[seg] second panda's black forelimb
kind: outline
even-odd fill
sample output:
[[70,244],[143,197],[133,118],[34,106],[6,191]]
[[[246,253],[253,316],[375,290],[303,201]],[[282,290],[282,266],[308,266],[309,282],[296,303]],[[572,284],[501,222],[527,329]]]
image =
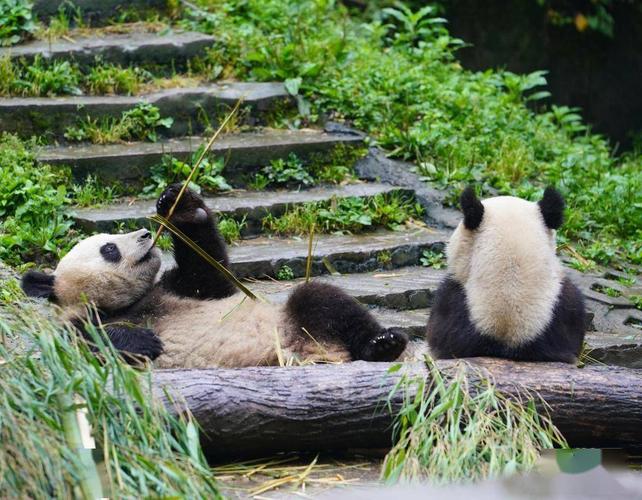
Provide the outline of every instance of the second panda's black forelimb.
[[[164,287],[181,296],[203,299],[216,299],[231,296],[236,292],[235,286],[221,273],[172,232],[174,256],[177,266],[164,274],[161,280]],[[200,196],[190,189],[186,189],[169,221],[173,224],[209,255],[228,269],[229,261],[225,242],[219,231],[213,215]],[[174,184],[166,188],[157,201],[157,212],[166,218],[181,189],[181,184]]]
[[399,329],[385,330],[365,307],[338,287],[326,283],[310,282],[298,286],[291,294],[286,304],[286,314],[304,336],[311,335],[316,341],[331,340],[341,340],[348,348],[353,360],[380,361],[393,361],[404,351],[408,341],[407,335]]

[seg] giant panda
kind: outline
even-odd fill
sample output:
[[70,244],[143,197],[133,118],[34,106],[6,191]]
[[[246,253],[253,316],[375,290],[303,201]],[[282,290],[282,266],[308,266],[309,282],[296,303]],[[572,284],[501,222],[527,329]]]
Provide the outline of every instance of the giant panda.
[[499,196],[480,201],[471,188],[466,188],[459,199],[464,216],[452,235],[447,247],[447,275],[435,294],[427,329],[427,337],[431,354],[436,358],[451,358],[487,356],[526,361],[554,361],[575,363],[582,348],[585,330],[585,309],[582,294],[565,274],[556,254],[555,235],[563,220],[564,200],[554,188],[547,188],[541,200],[536,203],[509,196]]
[[[387,361],[396,359],[405,349],[408,339],[401,329],[384,330],[367,309],[336,286],[312,282],[296,286],[284,306],[249,299],[180,239],[173,235],[173,250],[176,266],[158,276],[162,258],[148,230],[142,229],[125,235],[97,234],[80,241],[60,261],[52,275],[32,270],[23,276],[22,286],[27,295],[48,298],[59,305],[64,316],[87,338],[89,322],[101,325],[116,349],[129,357],[143,356],[155,360],[155,366],[162,368],[241,367],[260,365],[276,365],[288,360],[337,362],[354,360]],[[226,247],[212,215],[200,196],[191,190],[186,190],[171,218],[172,223],[213,257],[227,267],[229,263]],[[172,185],[166,189],[157,201],[157,212],[166,217],[180,190],[180,185]],[[87,301],[96,307],[86,308]]]

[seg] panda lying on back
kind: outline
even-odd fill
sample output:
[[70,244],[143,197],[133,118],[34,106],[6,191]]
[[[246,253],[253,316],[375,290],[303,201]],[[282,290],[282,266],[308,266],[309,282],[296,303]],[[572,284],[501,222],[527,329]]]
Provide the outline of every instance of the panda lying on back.
[[437,358],[490,356],[529,361],[557,361],[576,363],[582,346],[585,330],[585,312],[582,294],[564,273],[556,254],[555,231],[563,221],[564,200],[556,190],[547,188],[541,201],[534,203],[513,197],[503,196],[479,201],[470,188],[463,192],[460,200],[464,218],[454,232],[447,247],[448,275],[436,293],[427,329],[428,342],[432,355]]
[[[173,234],[174,254],[177,266],[156,279],[161,264],[160,253],[152,244],[151,232],[143,230],[121,235],[98,234],[79,242],[60,262],[52,275],[31,271],[23,276],[22,285],[27,295],[48,298],[61,306],[66,317],[86,336],[87,308],[82,304],[85,298],[95,304],[99,316],[90,318],[94,324],[102,324],[114,347],[122,352],[157,359],[156,365],[163,368],[178,367],[194,368],[212,366],[234,367],[279,364],[279,356],[314,361],[343,361],[354,360],[387,361],[396,359],[405,348],[408,340],[403,332],[396,330],[385,331],[364,306],[334,286],[312,282],[296,287],[284,307],[251,300],[241,293],[217,271]],[[171,219],[174,224],[214,258],[227,267],[229,263],[225,246],[212,215],[200,197],[190,190],[186,190]],[[180,185],[172,185],[162,194],[157,203],[157,212],[166,217],[180,189]]]

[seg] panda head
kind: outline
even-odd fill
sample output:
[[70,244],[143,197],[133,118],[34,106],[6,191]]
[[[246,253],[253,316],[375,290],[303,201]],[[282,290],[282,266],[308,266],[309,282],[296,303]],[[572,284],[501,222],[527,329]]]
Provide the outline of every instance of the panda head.
[[94,303],[98,308],[108,311],[114,311],[130,305],[144,296],[152,287],[161,264],[160,253],[153,244],[151,232],[146,229],[119,235],[99,234],[87,238],[79,242],[60,261],[53,274],[30,271],[23,276],[22,287],[28,296],[48,298],[63,307],[76,305],[86,300]]
[[531,202],[511,196],[500,196],[480,201],[470,187],[464,190],[460,198],[461,209],[464,217],[452,235],[447,250],[449,272],[461,283],[465,285],[471,277],[471,271],[479,278],[494,281],[492,274],[499,274],[495,279],[506,278],[500,274],[508,272],[523,276],[547,269],[557,270],[555,234],[563,222],[564,201],[559,192],[549,187],[545,191],[542,199],[538,202]]

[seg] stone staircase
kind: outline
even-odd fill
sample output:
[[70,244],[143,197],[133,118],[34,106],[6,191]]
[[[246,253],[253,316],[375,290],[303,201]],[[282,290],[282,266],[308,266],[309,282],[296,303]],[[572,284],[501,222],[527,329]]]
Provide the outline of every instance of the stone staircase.
[[[386,327],[403,327],[415,338],[423,335],[434,292],[446,271],[420,265],[424,250],[441,251],[460,215],[443,205],[444,193],[427,186],[412,172],[411,165],[390,160],[375,148],[354,164],[359,183],[292,190],[251,191],[243,189],[247,178],[272,161],[294,154],[302,161],[329,154],[336,148],[364,147],[364,136],[334,122],[316,130],[286,130],[263,127],[269,114],[295,105],[282,83],[227,82],[196,87],[173,88],[137,96],[75,96],[51,98],[0,98],[0,131],[43,136],[51,143],[38,149],[39,161],[57,166],[69,166],[77,179],[93,176],[105,182],[140,183],[166,153],[185,161],[206,140],[203,113],[209,125],[216,125],[240,97],[244,98],[242,121],[247,130],[222,136],[213,147],[212,156],[225,158],[225,178],[236,188],[231,194],[207,195],[207,204],[218,214],[246,220],[243,239],[231,247],[232,268],[257,291],[276,303],[284,302],[289,290],[304,277],[309,242],[302,237],[281,238],[263,234],[261,220],[266,214],[281,215],[286,208],[313,201],[329,201],[350,197],[370,197],[388,192],[412,196],[425,210],[425,226],[407,226],[397,231],[378,229],[366,234],[316,235],[314,242],[312,273],[316,279],[338,284],[371,309]],[[179,69],[207,48],[213,38],[194,33],[163,34],[138,32],[126,34],[85,33],[82,38],[49,42],[34,42],[0,51],[0,56],[33,58],[37,55],[91,65],[96,58],[120,64],[148,63],[172,65]],[[583,274],[568,269],[585,292],[592,319],[592,329],[587,338],[592,361],[642,368],[642,315],[625,296],[642,292],[619,284],[617,273]],[[157,142],[136,142],[105,145],[64,143],[64,130],[80,118],[116,117],[142,101],[157,105],[163,117],[173,117],[173,124]],[[118,227],[148,224],[147,217],[154,212],[154,201],[129,197],[109,205],[75,210],[76,223],[85,231],[109,231]],[[278,281],[274,279],[285,266],[291,269],[294,280]],[[35,2],[45,16],[56,2]],[[118,2],[103,2],[103,9],[110,12],[118,8]],[[606,286],[619,292],[616,298],[602,292]],[[152,0],[132,2],[136,5],[153,6]],[[166,265],[171,265],[171,256],[166,256]]]

